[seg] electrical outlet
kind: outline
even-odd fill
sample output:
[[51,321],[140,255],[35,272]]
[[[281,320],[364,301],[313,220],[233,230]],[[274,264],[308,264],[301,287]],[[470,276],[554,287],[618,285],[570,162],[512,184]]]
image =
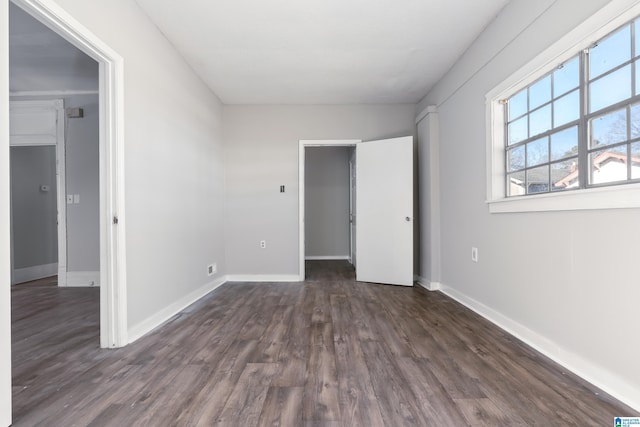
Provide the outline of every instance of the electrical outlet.
[[471,250],[471,259],[472,261],[477,263],[478,261],[478,248],[474,247],[472,247]]
[[265,249],[266,247],[266,242],[265,240],[261,240],[260,243],[260,247],[261,249]]
[[212,264],[207,266],[207,272],[208,276],[210,276],[214,275],[217,271],[217,264],[215,263]]

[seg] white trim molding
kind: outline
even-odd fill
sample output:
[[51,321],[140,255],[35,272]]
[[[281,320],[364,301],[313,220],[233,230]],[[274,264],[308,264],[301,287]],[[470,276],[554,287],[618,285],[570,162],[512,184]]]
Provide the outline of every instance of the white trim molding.
[[494,309],[455,289],[442,284],[439,291],[468,308],[520,340],[560,365],[629,406],[640,411],[640,389],[629,383],[623,378],[613,374],[605,368],[585,359],[578,354],[566,350],[560,345],[506,316]]
[[61,287],[100,287],[100,271],[67,271],[67,280],[66,285],[58,285]]
[[313,261],[314,260],[349,260],[352,258],[348,255],[336,256],[329,255],[327,256],[305,256],[305,260]]
[[416,279],[416,283],[421,287],[429,291],[436,291],[440,290],[442,286],[441,284],[442,283],[429,281],[429,280],[420,276]]
[[251,283],[266,282],[272,283],[275,282],[297,282],[304,281],[304,277],[301,281],[298,275],[270,275],[226,275],[226,281],[230,283],[232,282],[236,283],[241,282],[253,282]]
[[13,274],[11,280],[11,284],[14,285],[31,281],[45,278],[55,276],[58,272],[58,263],[52,263],[50,264],[40,265],[22,268],[17,269],[13,270]]
[[98,90],[52,90],[50,91],[14,91],[10,92],[10,97],[63,97],[83,95],[96,95],[100,94]]
[[223,276],[215,279],[176,301],[158,312],[139,323],[131,327],[128,332],[129,343],[132,343],[162,325],[171,318],[216,289],[226,283],[226,278]]

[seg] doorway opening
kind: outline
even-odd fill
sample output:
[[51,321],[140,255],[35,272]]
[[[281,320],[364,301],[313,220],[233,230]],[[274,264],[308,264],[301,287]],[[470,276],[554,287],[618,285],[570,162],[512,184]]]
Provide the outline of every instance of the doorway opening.
[[[100,346],[104,348],[120,347],[127,344],[125,271],[123,174],[124,170],[123,145],[123,59],[51,0],[11,0],[10,6],[33,18],[74,47],[98,63],[97,112],[99,119],[98,133],[99,137],[98,147],[99,159],[98,176],[99,186],[98,204],[99,226],[99,267],[96,275],[100,285]],[[10,78],[10,94],[25,99],[31,99],[55,96],[59,91],[38,87],[32,90],[14,91],[11,85],[13,79]],[[72,199],[71,204],[75,202],[83,203],[80,195]],[[64,68],[70,61],[58,61],[58,66]],[[10,57],[10,70],[14,62]],[[41,52],[49,52],[40,47]],[[65,204],[69,203],[67,199],[65,193]]]
[[414,280],[414,156],[414,142],[412,136],[365,141],[356,140],[300,140],[299,152],[299,280],[304,281],[306,277],[305,264],[306,248],[308,244],[306,237],[309,212],[305,211],[306,203],[306,162],[307,152],[318,147],[356,147],[350,160],[348,190],[350,194],[351,218],[350,240],[354,243],[350,248],[349,258],[355,261],[356,280],[360,281],[392,285],[413,286]]
[[[351,177],[355,167],[351,165],[355,160],[355,147],[361,140],[301,140],[299,148],[299,262],[299,280],[304,281],[307,276],[306,261],[330,261],[343,260],[355,265],[355,219],[353,210],[355,206],[354,194],[351,189],[356,185]],[[309,188],[312,194],[306,194],[308,182],[318,184]],[[330,210],[325,209],[328,205],[332,206]]]

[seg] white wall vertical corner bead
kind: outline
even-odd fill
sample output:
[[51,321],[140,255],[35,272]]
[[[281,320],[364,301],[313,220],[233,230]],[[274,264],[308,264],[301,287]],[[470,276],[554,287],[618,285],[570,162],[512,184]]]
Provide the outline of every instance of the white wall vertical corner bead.
[[9,0],[0,0],[0,62],[0,99],[3,100],[0,105],[0,239],[3,243],[0,247],[0,283],[4,284],[0,288],[0,426],[10,425],[12,421],[11,352],[11,310],[10,295],[11,259],[9,242],[10,238],[10,194],[9,123],[9,104],[5,101],[9,100],[8,21]]
[[420,221],[422,225],[420,233],[420,245],[421,249],[420,272],[421,276],[429,282],[438,283],[440,279],[441,264],[440,231],[440,157],[439,126],[437,107],[432,105],[427,107],[417,116],[416,121],[418,129],[418,148],[419,178],[421,193],[419,197],[420,203]]

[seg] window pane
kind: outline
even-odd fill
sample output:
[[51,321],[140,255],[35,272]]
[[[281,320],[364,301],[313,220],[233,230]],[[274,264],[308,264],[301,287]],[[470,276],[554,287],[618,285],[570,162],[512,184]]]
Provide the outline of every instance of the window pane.
[[599,42],[597,46],[589,50],[590,74],[590,79],[594,78],[630,59],[631,53],[631,44],[630,25],[628,25]]
[[525,175],[525,171],[521,171],[507,175],[507,192],[509,196],[513,196],[524,195],[526,194],[525,187],[525,181],[526,177]]
[[627,180],[627,144],[622,146],[614,147],[604,150],[597,151],[590,154],[591,184],[597,184],[621,181]]
[[594,82],[589,85],[590,95],[590,111],[593,112],[623,100],[629,98],[631,94],[631,72],[630,65],[625,67]]
[[634,24],[635,28],[635,51],[634,56],[636,56],[640,55],[640,19],[637,19]]
[[545,192],[549,192],[549,165],[527,170],[527,194],[532,194]]
[[551,160],[556,160],[577,155],[578,151],[578,129],[576,126],[551,135]]
[[640,94],[640,61],[635,61],[635,95],[636,95]]
[[555,98],[579,86],[579,58],[575,56],[575,58],[563,64],[561,68],[557,69],[553,74],[553,94]]
[[525,165],[525,147],[523,144],[522,146],[509,150],[508,154],[509,171],[516,171],[522,169],[524,169]]
[[591,120],[591,130],[590,147],[595,147],[603,145],[609,145],[621,142],[627,140],[627,132],[626,109],[622,109]]
[[573,158],[561,162],[552,164],[551,167],[552,191],[557,191],[570,189],[579,187],[578,162],[578,158]]
[[631,179],[640,179],[640,142],[631,144]]
[[508,102],[509,112],[509,121],[524,114],[527,112],[527,90],[525,89],[510,98]]
[[578,119],[580,114],[579,102],[580,102],[579,92],[577,90],[554,101],[554,128]]
[[640,104],[637,104],[630,107],[631,122],[630,131],[632,140],[634,138],[640,137]]
[[547,76],[531,86],[530,85],[529,92],[529,110],[532,110],[541,105],[551,100],[551,76]]
[[520,119],[519,119],[514,122],[510,123],[508,128],[509,138],[509,145],[525,140],[528,136],[528,125],[527,121],[528,117],[526,116]]
[[531,142],[526,144],[526,161],[527,167],[535,166],[549,161],[549,149],[548,136]]
[[534,136],[544,132],[551,129],[551,105],[548,105],[530,114],[530,136]]

